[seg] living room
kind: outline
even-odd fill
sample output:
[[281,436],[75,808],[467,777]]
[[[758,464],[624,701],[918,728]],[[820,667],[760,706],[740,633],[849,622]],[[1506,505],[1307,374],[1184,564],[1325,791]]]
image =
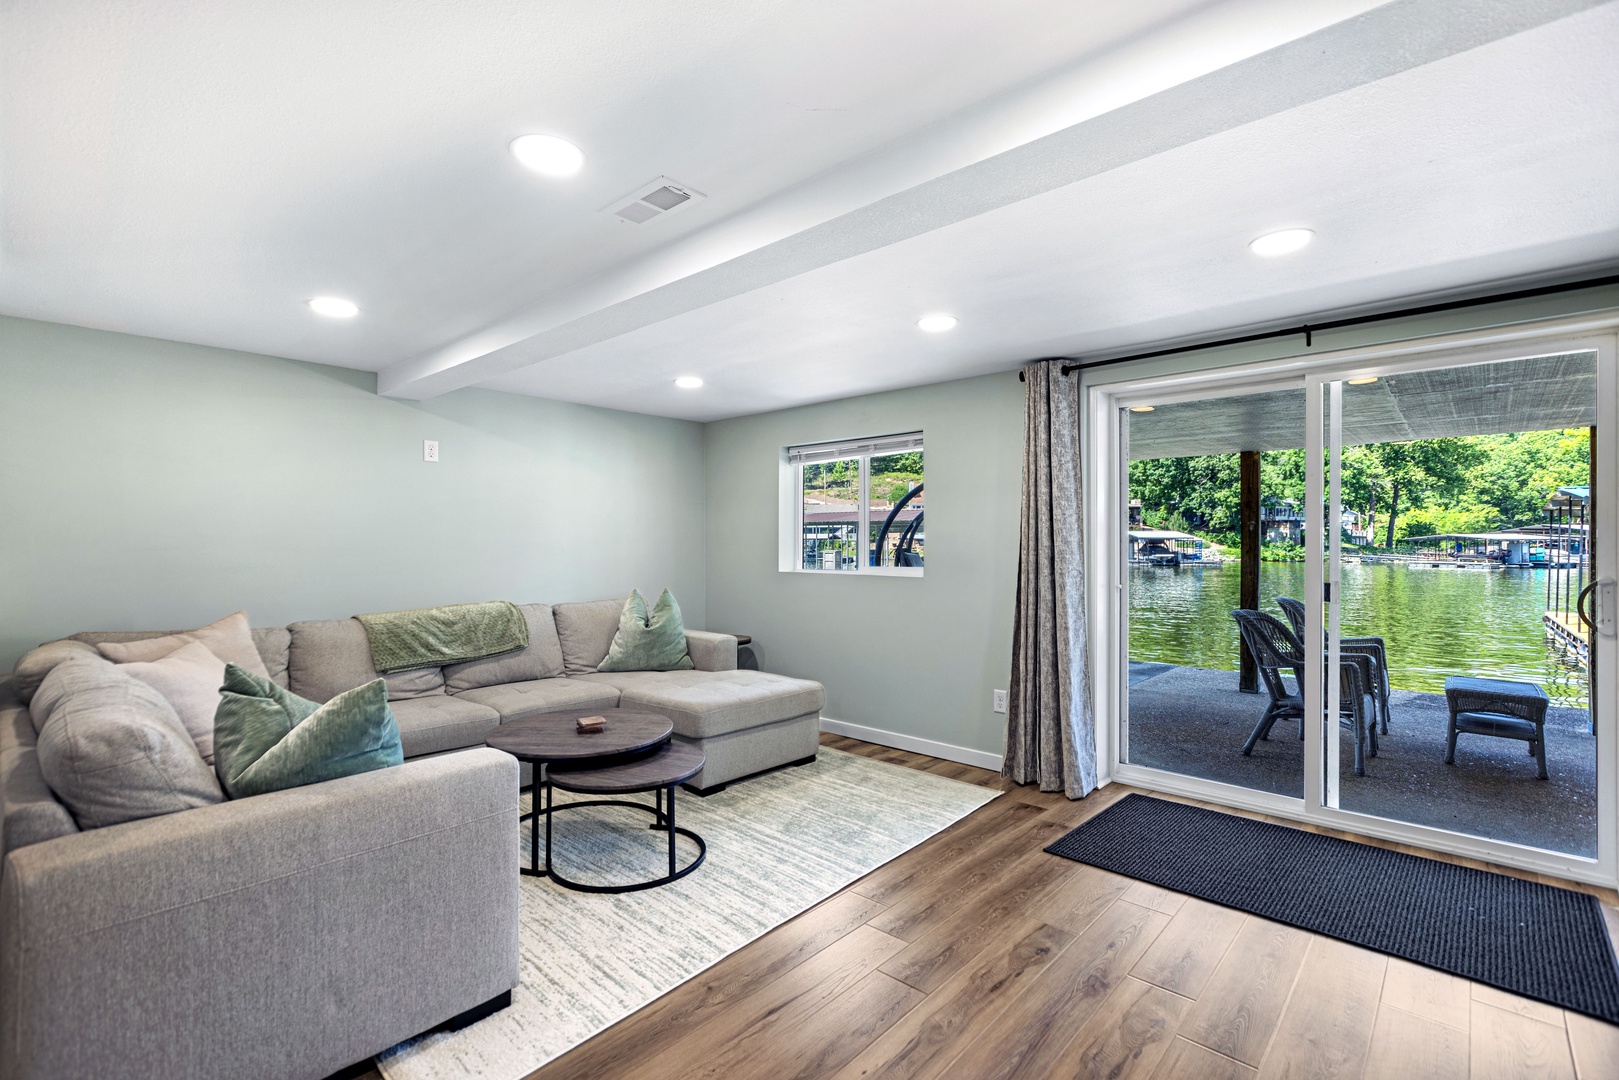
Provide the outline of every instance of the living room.
[[[0,1074],[31,1076],[1214,1076],[1619,1076],[1619,820],[1607,522],[1618,424],[1619,200],[1614,199],[1619,4],[1328,0],[979,5],[547,6],[487,0],[461,5],[13,4],[0,14],[0,443],[9,461],[0,548],[0,823]],[[1565,566],[1499,573],[1577,578],[1584,663],[1546,639],[1546,666],[1589,687],[1590,854],[1501,841],[1471,822],[1412,823],[1352,810],[1357,788],[1397,769],[1414,665],[1396,635],[1356,669],[1396,698],[1369,780],[1350,775],[1346,680],[1295,678],[1295,704],[1257,753],[1298,756],[1299,793],[1257,793],[1132,758],[1130,699],[1147,700],[1129,593],[1248,571],[1129,565],[1130,436],[1188,403],[1283,394],[1239,452],[1306,454],[1305,615],[1327,629],[1320,665],[1354,652],[1364,613],[1332,592],[1349,554],[1329,532],[1358,387],[1399,403],[1428,372],[1589,356],[1591,391],[1534,428],[1589,432],[1592,508]],[[1360,854],[1479,874],[1471,899],[1532,882],[1563,935],[1444,936],[1442,911],[1411,941],[1310,921]],[[1449,735],[1458,782],[1533,787],[1547,732],[1497,694]],[[1191,851],[1265,851],[1240,825],[1341,842],[1272,903],[1190,875]],[[1153,841],[1082,853],[1067,838],[1142,803],[1200,808],[1226,823],[1142,818]],[[1428,440],[1525,429],[1490,420],[1379,437]],[[1231,664],[1229,692],[1250,727],[1266,706]],[[1177,858],[1175,882],[1131,861],[1156,845]],[[1502,683],[1482,648],[1449,675]],[[346,723],[349,757],[298,739]],[[103,782],[139,758],[144,794]]]

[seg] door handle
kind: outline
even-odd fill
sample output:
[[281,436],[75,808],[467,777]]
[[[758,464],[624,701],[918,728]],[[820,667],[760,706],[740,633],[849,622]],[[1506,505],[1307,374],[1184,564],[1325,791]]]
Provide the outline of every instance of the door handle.
[[[1600,635],[1606,637],[1616,637],[1616,615],[1619,611],[1619,593],[1613,580],[1596,580],[1582,589],[1576,600],[1576,610],[1580,621]],[[1586,596],[1592,596],[1592,613],[1588,615],[1586,611]]]

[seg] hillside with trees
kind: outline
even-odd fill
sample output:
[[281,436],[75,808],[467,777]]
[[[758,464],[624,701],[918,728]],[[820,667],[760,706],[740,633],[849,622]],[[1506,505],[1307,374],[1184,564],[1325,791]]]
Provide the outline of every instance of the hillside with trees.
[[[1589,430],[1578,428],[1373,444],[1344,448],[1341,479],[1344,507],[1365,514],[1378,546],[1391,547],[1407,537],[1510,529],[1541,522],[1546,499],[1560,486],[1587,484],[1589,475]],[[1144,524],[1150,527],[1183,530],[1231,547],[1238,543],[1239,515],[1238,454],[1230,454],[1134,461],[1130,463],[1130,497],[1141,501]],[[1264,452],[1261,456],[1261,492],[1267,504],[1287,500],[1303,507],[1306,474],[1303,449]]]

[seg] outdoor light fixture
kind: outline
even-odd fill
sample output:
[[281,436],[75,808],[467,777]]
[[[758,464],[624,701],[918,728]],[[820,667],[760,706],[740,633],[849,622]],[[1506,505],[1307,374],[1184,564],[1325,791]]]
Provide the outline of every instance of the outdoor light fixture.
[[1129,407],[1129,411],[1136,413],[1144,413],[1154,411],[1155,407],[1150,405],[1139,405],[1137,406]]
[[359,310],[356,304],[348,300],[335,297],[316,297],[308,301],[309,307],[318,314],[334,318],[351,318],[357,315]]
[[934,333],[949,331],[958,325],[958,318],[945,314],[935,314],[923,317],[917,321],[917,326],[925,332]]
[[527,134],[514,139],[509,147],[514,157],[527,168],[542,175],[552,177],[566,177],[576,175],[582,168],[585,159],[582,151],[575,145],[557,136],[542,134]]
[[1277,256],[1298,251],[1310,243],[1314,235],[1312,230],[1300,228],[1277,231],[1261,236],[1250,242],[1249,247],[1255,254],[1266,257]]
[[674,380],[675,385],[679,388],[688,390],[702,387],[705,384],[701,378],[693,375],[688,375],[679,377]]
[[1346,380],[1347,384],[1353,386],[1360,386],[1373,384],[1378,382],[1379,378],[1375,376],[1365,376]]

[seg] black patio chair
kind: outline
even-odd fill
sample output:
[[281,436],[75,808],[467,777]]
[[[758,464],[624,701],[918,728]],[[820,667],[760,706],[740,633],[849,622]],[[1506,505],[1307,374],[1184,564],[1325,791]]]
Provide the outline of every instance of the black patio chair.
[[[1259,740],[1268,738],[1271,729],[1279,719],[1298,719],[1301,740],[1304,736],[1305,710],[1302,690],[1308,658],[1301,641],[1284,623],[1265,612],[1239,609],[1231,611],[1243,640],[1253,657],[1271,700],[1241,751],[1249,756]],[[1367,690],[1372,676],[1370,656],[1350,655],[1340,658],[1340,721],[1352,729],[1355,741],[1354,766],[1356,775],[1365,776],[1365,758],[1378,756],[1376,718],[1368,725],[1366,709]],[[1288,669],[1293,674],[1295,689],[1289,689],[1281,671]]]
[[[1380,720],[1381,732],[1386,736],[1389,732],[1390,711],[1389,706],[1390,686],[1385,644],[1382,638],[1372,636],[1350,637],[1340,636],[1340,655],[1368,655],[1373,661],[1372,677],[1368,689],[1375,699],[1376,712]],[[1277,596],[1275,601],[1285,614],[1296,636],[1304,639],[1305,607],[1301,601],[1289,597]]]

